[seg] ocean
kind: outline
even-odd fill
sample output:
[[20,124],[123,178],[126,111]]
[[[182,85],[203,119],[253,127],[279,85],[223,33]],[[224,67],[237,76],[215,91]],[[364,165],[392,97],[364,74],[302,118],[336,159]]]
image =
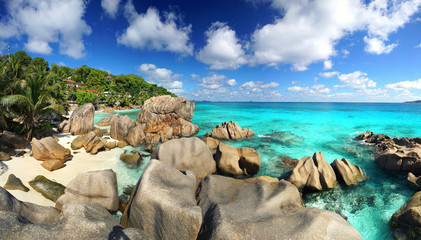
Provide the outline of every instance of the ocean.
[[[266,175],[279,178],[286,176],[288,170],[279,163],[284,155],[298,159],[308,156],[312,156],[314,152],[322,152],[326,160],[330,163],[337,159],[345,158],[353,164],[359,165],[369,178],[366,182],[351,186],[338,186],[331,190],[323,192],[304,195],[303,200],[307,207],[315,207],[336,212],[342,216],[361,233],[363,239],[377,239],[388,240],[394,239],[389,229],[389,222],[392,214],[400,208],[415,192],[416,188],[407,181],[405,173],[392,172],[381,169],[374,161],[373,146],[352,139],[367,130],[377,133],[383,133],[391,137],[421,137],[421,104],[387,103],[256,103],[252,102],[242,103],[223,103],[197,102],[194,118],[192,122],[200,127],[200,132],[195,136],[202,136],[207,132],[211,132],[212,128],[224,121],[235,121],[242,127],[253,129],[257,137],[243,140],[224,142],[237,147],[244,146],[253,148],[261,154],[262,162],[261,169],[258,175]],[[135,169],[130,169],[120,161],[114,168],[117,174],[120,194],[124,186],[136,183],[149,159],[144,159],[142,165]],[[117,111],[122,115],[126,114],[135,120],[139,110]],[[111,114],[101,113],[95,115],[95,121],[99,121],[103,117]],[[133,147],[127,147],[123,150],[130,151]]]

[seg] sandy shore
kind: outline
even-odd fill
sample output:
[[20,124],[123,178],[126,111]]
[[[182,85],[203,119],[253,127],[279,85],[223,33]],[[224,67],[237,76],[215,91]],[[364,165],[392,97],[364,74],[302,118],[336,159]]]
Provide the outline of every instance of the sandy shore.
[[[45,206],[54,206],[55,203],[47,199],[27,184],[38,175],[42,175],[49,179],[62,184],[65,186],[79,173],[89,171],[113,168],[118,160],[117,156],[118,156],[125,150],[117,148],[107,151],[99,152],[95,156],[85,152],[84,148],[75,151],[71,150],[73,156],[72,160],[65,162],[66,166],[60,169],[50,172],[41,166],[42,161],[39,161],[29,155],[30,150],[26,149],[27,153],[22,157],[13,157],[12,160],[3,162],[8,166],[8,171],[0,176],[0,186],[4,186],[7,181],[9,174],[13,173],[16,177],[20,178],[24,185],[28,187],[31,191],[25,192],[18,190],[7,190],[19,200],[33,203]],[[59,143],[66,148],[70,149],[70,144],[75,137],[70,134],[61,134],[56,136],[59,137]]]

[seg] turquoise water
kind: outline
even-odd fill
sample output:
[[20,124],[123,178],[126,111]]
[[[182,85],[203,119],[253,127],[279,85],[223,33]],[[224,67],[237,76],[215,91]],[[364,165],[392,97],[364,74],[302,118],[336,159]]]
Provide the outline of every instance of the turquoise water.
[[[307,207],[316,207],[333,211],[343,216],[360,232],[364,239],[393,239],[389,229],[389,222],[391,215],[401,207],[407,199],[411,197],[416,189],[406,181],[406,174],[386,171],[379,168],[373,159],[373,147],[353,140],[355,136],[367,130],[377,133],[384,133],[392,137],[414,137],[421,136],[421,104],[355,103],[197,103],[193,122],[201,128],[197,136],[202,136],[218,124],[224,121],[233,120],[243,127],[254,129],[256,137],[244,140],[226,142],[235,146],[247,146],[256,149],[262,157],[262,167],[259,175],[268,175],[274,177],[286,176],[287,170],[280,165],[280,156],[285,155],[299,159],[306,156],[310,156],[315,152],[322,152],[329,163],[338,158],[347,158],[351,163],[359,165],[369,177],[367,181],[358,185],[349,187],[337,186],[334,190],[306,195],[303,199]],[[116,171],[119,178],[119,188],[132,181],[136,182],[147,163],[147,158],[142,166],[137,169],[127,170],[123,163]],[[133,110],[124,112],[135,119],[139,110]],[[95,116],[96,121],[107,115],[102,113]]]

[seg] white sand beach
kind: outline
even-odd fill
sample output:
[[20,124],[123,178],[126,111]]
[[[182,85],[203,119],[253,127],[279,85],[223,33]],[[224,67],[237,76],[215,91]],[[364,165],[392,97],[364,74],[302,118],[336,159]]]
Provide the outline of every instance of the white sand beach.
[[[7,190],[19,200],[33,203],[45,206],[53,206],[56,204],[43,196],[31,187],[28,182],[34,179],[38,175],[42,175],[49,179],[62,184],[66,186],[78,173],[83,172],[97,170],[112,168],[118,160],[117,156],[121,154],[124,150],[120,148],[111,149],[113,150],[98,152],[95,156],[85,152],[84,148],[80,149],[75,151],[71,150],[73,156],[72,160],[65,162],[66,166],[60,169],[51,172],[41,166],[42,161],[39,161],[30,156],[30,149],[25,150],[27,153],[22,157],[13,157],[12,160],[3,162],[8,166],[8,171],[0,176],[0,186],[4,186],[7,181],[9,175],[13,174],[21,180],[23,184],[30,189],[27,193],[20,190]],[[59,134],[58,136],[60,145],[70,149],[70,144],[76,136],[69,134]]]

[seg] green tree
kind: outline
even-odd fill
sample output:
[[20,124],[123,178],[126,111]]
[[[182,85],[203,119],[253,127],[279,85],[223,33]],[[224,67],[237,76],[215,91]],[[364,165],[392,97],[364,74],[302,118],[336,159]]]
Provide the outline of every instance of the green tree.
[[91,103],[96,104],[97,100],[98,102],[98,97],[94,94],[90,92],[82,91],[77,91],[76,94],[76,101],[78,105],[79,106],[80,106],[86,103]]
[[49,63],[44,59],[40,57],[37,57],[31,60],[31,65],[36,66],[40,66],[45,69],[49,69]]
[[30,65],[32,58],[24,51],[23,50],[15,52],[15,54],[13,54],[22,65],[22,66],[26,66],[25,67]]

